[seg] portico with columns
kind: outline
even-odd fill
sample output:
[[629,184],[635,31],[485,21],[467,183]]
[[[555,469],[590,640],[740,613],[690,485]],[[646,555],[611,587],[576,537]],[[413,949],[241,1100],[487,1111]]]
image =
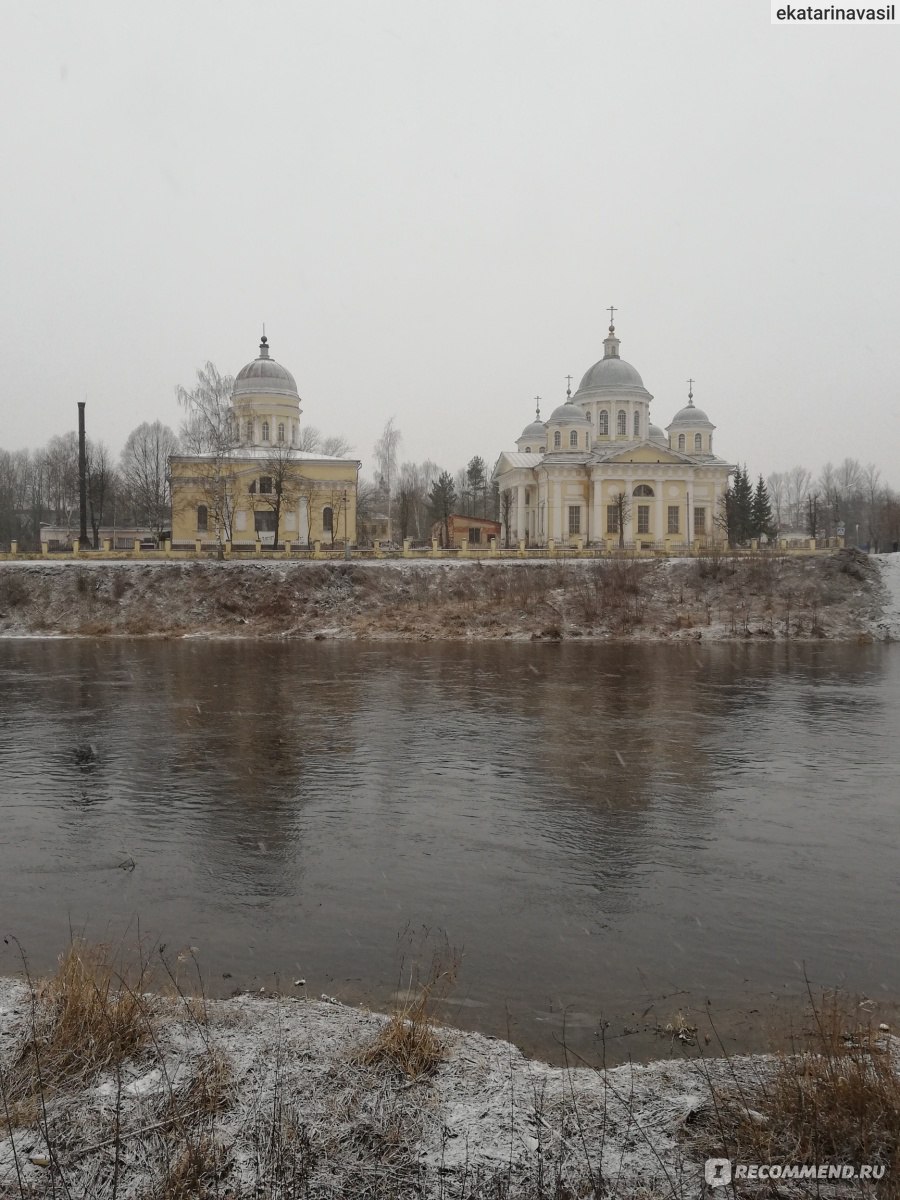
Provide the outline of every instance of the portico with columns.
[[620,340],[611,321],[604,343],[604,356],[586,372],[574,396],[567,386],[566,400],[542,421],[538,396],[535,416],[516,441],[516,451],[502,452],[492,473],[501,493],[512,492],[500,511],[509,514],[509,528],[503,531],[504,544],[541,547],[549,545],[592,545],[599,548],[684,549],[724,543],[718,520],[732,465],[713,454],[713,425],[704,411],[694,406],[693,379],[689,381],[688,403],[678,410],[665,431],[650,421],[651,396],[636,369],[619,356]]

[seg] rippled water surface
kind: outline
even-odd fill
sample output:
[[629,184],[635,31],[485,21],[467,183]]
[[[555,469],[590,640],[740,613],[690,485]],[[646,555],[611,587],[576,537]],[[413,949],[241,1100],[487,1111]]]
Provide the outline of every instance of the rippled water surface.
[[[804,977],[882,998],[900,997],[896,928],[900,837],[900,648],[815,646],[386,645],[34,641],[0,643],[0,915],[3,933],[17,935],[37,970],[48,967],[74,927],[95,937],[118,936],[128,925],[175,948],[194,947],[211,991],[307,979],[307,991],[385,1005],[402,970],[445,937],[464,954],[449,1018],[551,1053],[566,1018],[568,1039],[586,1045],[608,1017],[611,1038],[709,1000],[724,1012],[802,991]],[[16,969],[14,947],[2,945],[0,971]]]

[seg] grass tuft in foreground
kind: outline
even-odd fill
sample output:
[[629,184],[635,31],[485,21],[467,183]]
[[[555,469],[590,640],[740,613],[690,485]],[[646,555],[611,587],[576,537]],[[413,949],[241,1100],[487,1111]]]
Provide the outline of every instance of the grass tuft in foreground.
[[411,980],[400,1003],[370,1043],[359,1051],[357,1059],[360,1065],[371,1067],[387,1067],[413,1081],[432,1073],[446,1055],[446,1045],[435,1023],[434,1006],[436,1001],[445,999],[455,984],[458,967],[458,957],[452,955],[449,967],[436,955],[432,961],[430,972],[424,983]]
[[7,1111],[1,1114],[10,1126],[29,1121],[50,1094],[68,1088],[81,1087],[104,1071],[116,1068],[145,1052],[153,1038],[153,1001],[144,994],[147,968],[141,961],[128,981],[107,946],[75,939],[61,956],[56,973],[42,984],[32,985],[32,1015],[30,1031],[18,1057],[3,1078]]
[[761,1074],[753,1084],[734,1083],[712,1088],[712,1114],[702,1140],[710,1156],[720,1156],[744,1163],[875,1165],[886,1168],[877,1193],[881,1197],[900,1198],[900,1080],[885,1031],[859,1019],[859,1012],[837,993],[812,1002],[812,1029],[787,1052],[778,1055],[771,1073]]

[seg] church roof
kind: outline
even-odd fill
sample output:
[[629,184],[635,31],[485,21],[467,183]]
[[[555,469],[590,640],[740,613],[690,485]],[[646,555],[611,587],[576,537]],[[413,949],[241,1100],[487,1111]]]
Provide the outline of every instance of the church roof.
[[235,379],[233,394],[235,398],[245,395],[269,395],[284,396],[299,400],[296,382],[291,373],[269,356],[267,337],[263,335],[260,342],[260,352],[256,359],[244,366],[238,373]]

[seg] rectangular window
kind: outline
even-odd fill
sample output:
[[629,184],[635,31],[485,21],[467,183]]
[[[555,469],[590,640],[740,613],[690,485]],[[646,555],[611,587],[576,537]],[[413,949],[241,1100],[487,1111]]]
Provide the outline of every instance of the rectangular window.
[[607,533],[618,533],[619,529],[618,514],[619,510],[616,504],[607,505]]
[[694,535],[705,534],[705,515],[706,511],[705,507],[694,507]]
[[197,532],[204,533],[208,532],[208,508],[204,504],[197,507]]
[[650,530],[650,505],[638,505],[638,525],[637,532],[640,534],[647,534]]
[[679,506],[668,506],[668,534],[679,533]]
[[273,482],[271,477],[261,477],[259,483],[259,490],[260,494],[272,494],[273,490]]
[[273,510],[260,511],[255,512],[255,529],[257,533],[275,533],[275,514]]
[[481,540],[481,531],[480,527],[473,527],[468,529],[468,540],[470,544],[480,544]]
[[569,506],[568,513],[569,535],[580,534],[580,518],[581,510],[580,506]]

